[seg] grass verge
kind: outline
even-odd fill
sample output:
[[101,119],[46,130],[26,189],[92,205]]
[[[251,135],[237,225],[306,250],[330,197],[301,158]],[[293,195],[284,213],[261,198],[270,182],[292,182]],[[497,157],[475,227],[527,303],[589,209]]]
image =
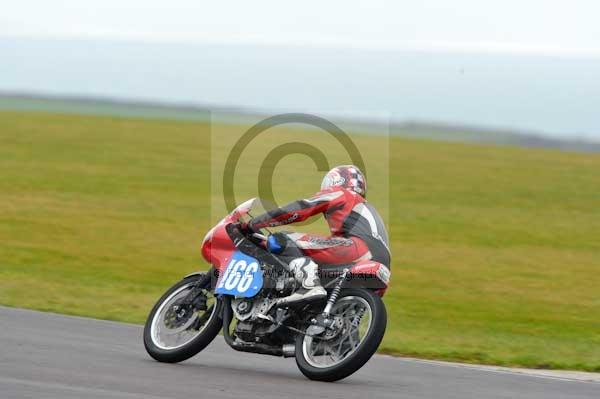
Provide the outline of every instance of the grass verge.
[[[389,222],[393,249],[392,285],[385,298],[389,314],[388,330],[380,351],[419,357],[503,365],[600,371],[600,155],[545,150],[435,142],[393,138],[388,142],[376,137],[356,136],[362,150],[389,149],[391,156]],[[199,254],[199,242],[217,215],[211,215],[210,158],[221,156],[216,145],[210,146],[210,129],[206,123],[16,112],[1,112],[0,123],[0,304],[122,321],[142,323],[154,300],[185,273],[205,268]],[[291,157],[277,168],[283,172],[275,177],[278,198],[291,199],[315,191],[320,175],[308,162],[306,177],[297,177],[294,171],[303,160]],[[280,130],[285,140],[298,135],[298,131]],[[213,125],[227,138],[228,125]],[[377,177],[374,176],[373,201],[377,205]]]

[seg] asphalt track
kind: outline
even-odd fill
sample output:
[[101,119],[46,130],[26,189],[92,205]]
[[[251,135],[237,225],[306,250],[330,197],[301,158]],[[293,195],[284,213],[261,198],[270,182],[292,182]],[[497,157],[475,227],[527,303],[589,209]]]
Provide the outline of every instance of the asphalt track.
[[206,350],[192,359],[177,365],[161,364],[150,359],[142,348],[141,326],[0,307],[0,398],[58,398],[62,399],[81,398],[203,398],[211,399],[234,398],[370,398],[537,398],[541,399],[600,398],[600,383],[533,376],[460,367],[445,364],[414,361],[377,355],[361,370],[345,380],[335,383],[312,382],[304,378],[296,367],[294,360],[234,352],[218,337]]

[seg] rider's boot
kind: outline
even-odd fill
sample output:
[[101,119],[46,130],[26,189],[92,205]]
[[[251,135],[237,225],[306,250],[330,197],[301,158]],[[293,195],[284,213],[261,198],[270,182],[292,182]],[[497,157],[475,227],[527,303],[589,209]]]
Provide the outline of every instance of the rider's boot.
[[327,296],[326,290],[322,286],[317,273],[318,271],[318,265],[309,258],[305,257],[293,259],[289,264],[290,271],[298,282],[301,283],[301,287],[288,297],[280,298],[277,302],[278,305],[294,304],[304,302],[322,299]]

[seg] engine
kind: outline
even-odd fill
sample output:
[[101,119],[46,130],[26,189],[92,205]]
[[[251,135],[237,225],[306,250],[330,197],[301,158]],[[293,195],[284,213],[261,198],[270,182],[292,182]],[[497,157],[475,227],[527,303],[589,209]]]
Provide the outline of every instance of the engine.
[[238,321],[255,321],[260,320],[257,315],[261,314],[266,315],[275,303],[278,298],[272,299],[264,297],[259,294],[257,297],[251,298],[237,298],[232,301],[232,309],[235,316]]
[[260,302],[265,299],[254,297],[256,298],[238,298],[234,299],[231,303],[233,312],[235,316],[238,321],[243,321],[247,320],[251,318],[255,319],[257,312],[257,302]]
[[287,276],[280,276],[276,279],[270,278],[265,279],[263,289],[255,296],[251,298],[236,298],[231,301],[232,312],[237,320],[235,331],[236,336],[245,341],[250,342],[254,342],[269,334],[278,327],[267,318],[263,317],[259,317],[259,315],[267,316],[271,311],[278,298],[288,295],[296,288],[295,280]]

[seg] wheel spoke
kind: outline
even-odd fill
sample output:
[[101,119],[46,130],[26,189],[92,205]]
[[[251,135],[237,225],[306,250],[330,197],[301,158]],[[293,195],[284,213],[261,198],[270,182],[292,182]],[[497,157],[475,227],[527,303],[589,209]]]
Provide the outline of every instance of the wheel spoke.
[[[363,339],[366,337],[371,325],[371,309],[369,303],[361,297],[350,296],[340,298],[331,311],[331,317],[341,321],[338,325],[337,321],[334,329],[330,334],[331,338],[324,337],[316,338],[309,337],[305,338],[303,345],[303,352],[306,359],[312,366],[322,368],[335,366],[341,362],[354,352],[361,344]],[[361,327],[364,326],[364,331],[361,335]]]
[[348,339],[350,342],[352,350],[353,349],[358,346],[358,342],[355,342],[353,338],[353,331],[349,331],[348,335]]
[[[216,308],[216,304],[214,298],[209,291],[202,291],[208,296],[207,301],[208,308],[204,311],[196,311],[190,305],[186,303],[186,298],[189,294],[194,284],[190,284],[183,286],[171,294],[161,305],[152,322],[151,335],[153,341],[155,345],[164,350],[172,350],[182,346],[189,342],[202,332],[210,319],[213,315]],[[173,308],[177,306],[180,308]]]
[[345,337],[342,337],[339,341],[338,350],[337,348],[338,353],[342,351],[341,350],[342,346],[345,341]]
[[343,310],[337,309],[335,315],[338,316],[343,317],[347,314],[346,313],[352,310],[355,304],[349,303]]

